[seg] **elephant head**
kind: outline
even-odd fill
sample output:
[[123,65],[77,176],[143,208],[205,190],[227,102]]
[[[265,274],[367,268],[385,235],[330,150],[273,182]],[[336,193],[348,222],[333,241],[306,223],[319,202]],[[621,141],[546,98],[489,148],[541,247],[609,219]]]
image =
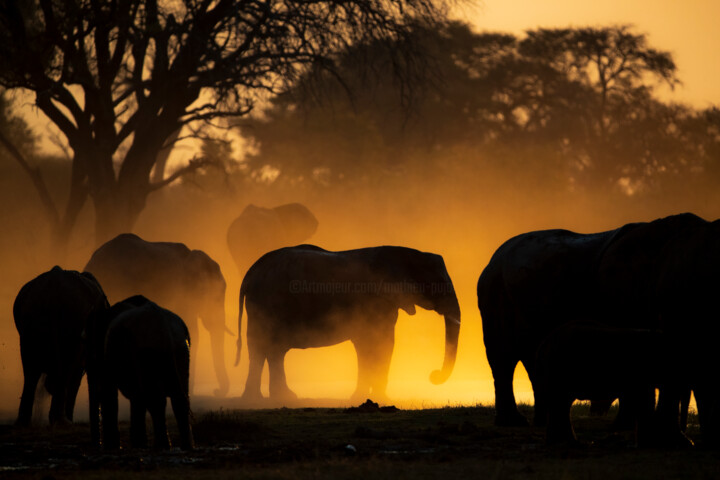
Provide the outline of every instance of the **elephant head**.
[[278,206],[272,209],[276,214],[285,232],[285,244],[290,245],[299,244],[304,242],[316,232],[318,225],[318,221],[311,211],[305,206],[299,203],[291,203]]
[[440,384],[445,382],[452,372],[456,358],[461,318],[460,308],[452,281],[448,273],[442,256],[401,247],[384,247],[379,257],[389,256],[389,258],[380,258],[380,265],[386,265],[389,270],[388,275],[396,283],[385,287],[391,289],[385,293],[393,297],[399,307],[411,315],[415,314],[415,306],[436,312],[444,317],[445,325],[445,351],[442,369],[431,372],[430,379],[433,384]]
[[244,275],[249,267],[260,257],[265,253],[282,247],[301,244],[314,234],[318,225],[318,221],[308,208],[298,203],[289,203],[272,208],[260,207],[252,204],[248,205],[238,217],[229,226],[227,234],[227,244],[240,274]]

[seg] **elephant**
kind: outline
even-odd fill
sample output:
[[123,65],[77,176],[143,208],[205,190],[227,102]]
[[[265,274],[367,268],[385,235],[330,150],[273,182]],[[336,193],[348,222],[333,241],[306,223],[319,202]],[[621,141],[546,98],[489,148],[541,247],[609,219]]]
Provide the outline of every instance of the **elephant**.
[[265,253],[282,247],[302,244],[314,234],[318,226],[318,221],[311,211],[305,206],[299,203],[288,203],[271,208],[259,207],[250,203],[229,226],[227,234],[227,243],[240,275],[244,275],[248,268]]
[[580,234],[566,230],[556,229],[525,233],[512,238],[499,247],[480,276],[477,285],[478,304],[482,319],[483,337],[487,358],[494,378],[496,419],[496,425],[513,426],[527,425],[527,420],[518,412],[512,386],[513,374],[518,362],[522,362],[529,375],[536,396],[536,421],[541,425],[545,416],[537,393],[534,365],[537,348],[548,333],[562,324],[577,320],[582,313],[591,310],[595,301],[590,283],[597,268],[598,259],[606,245],[618,234],[617,230],[591,234]]
[[[186,321],[192,338],[197,338],[199,316],[210,335],[213,363],[219,386],[214,392],[216,396],[225,396],[230,386],[224,360],[224,334],[230,333],[225,324],[225,296],[226,284],[219,265],[203,251],[190,249],[182,243],[158,242],[149,242],[133,234],[121,234],[102,245],[95,251],[85,267],[85,271],[93,273],[103,286],[112,303],[139,294],[174,312]],[[191,357],[191,392],[193,383],[197,353]]]
[[194,448],[190,423],[189,379],[190,357],[190,337],[187,326],[179,316],[138,294],[117,303],[97,315],[88,327],[88,381],[92,443],[100,445],[100,412],[102,412],[102,445],[107,449],[119,449],[118,414],[118,390],[130,400],[131,418],[131,445],[135,448],[147,448],[146,413],[150,413],[153,424],[154,448],[165,449],[170,447],[165,418],[166,398],[170,398],[180,437],[181,449],[188,450]]
[[677,339],[687,338],[690,333],[701,340],[690,345],[681,344],[671,352],[683,366],[661,391],[658,405],[659,415],[664,421],[663,432],[672,443],[679,432],[678,405],[691,389],[695,392],[703,435],[709,442],[720,440],[720,388],[709,381],[720,366],[720,359],[715,358],[711,339],[718,338],[718,322],[706,322],[707,312],[713,312],[715,293],[720,286],[715,274],[720,268],[720,227],[717,222],[709,222],[691,213],[682,213],[647,222],[630,223],[615,230],[593,234],[579,234],[563,230],[551,230],[526,233],[510,239],[497,250],[478,280],[478,305],[481,311],[486,352],[495,380],[496,406],[496,424],[507,425],[527,423],[517,410],[512,389],[512,373],[518,361],[522,361],[530,377],[536,397],[536,420],[544,415],[542,397],[537,395],[538,383],[533,358],[541,340],[558,326],[578,319],[589,320],[621,328],[658,329]]
[[[527,233],[511,238],[497,250],[480,276],[477,287],[478,304],[483,320],[483,330],[487,356],[495,381],[496,403],[496,423],[503,425],[519,425],[528,423],[517,411],[512,390],[512,375],[518,361],[523,362],[535,390],[534,369],[534,356],[540,341],[555,327],[582,317],[620,327],[657,328],[657,312],[651,308],[653,302],[642,303],[648,292],[639,295],[637,291],[656,275],[660,249],[664,239],[699,219],[691,214],[682,214],[651,222],[630,223],[614,230],[590,234],[581,234],[563,230],[546,230]],[[622,246],[637,236],[639,231],[654,239],[637,246],[638,254],[625,253]],[[628,297],[638,296],[638,300],[633,306]]]
[[671,373],[672,366],[667,360],[668,345],[664,335],[660,331],[609,327],[593,322],[572,322],[556,327],[542,342],[536,353],[536,375],[539,380],[538,389],[546,400],[547,412],[546,440],[549,444],[566,443],[572,444],[577,442],[570,419],[570,408],[575,399],[588,400],[600,398],[620,398],[625,412],[636,423],[637,445],[644,446],[651,445],[654,439],[653,419],[655,407],[655,389],[663,385],[664,378]]
[[[351,399],[362,400],[371,397],[378,401],[385,401],[389,368],[394,346],[394,331],[400,309],[413,316],[416,305],[443,315],[445,322],[445,351],[442,369],[432,372],[430,379],[435,385],[445,382],[451,373],[455,363],[460,325],[460,309],[453,285],[441,256],[404,247],[385,246],[333,252],[309,244],[275,250],[266,254],[253,264],[243,279],[240,291],[239,325],[241,325],[244,305],[247,311],[247,345],[250,363],[248,376],[243,396],[250,399],[261,398],[260,383],[264,362],[269,362],[270,398],[292,399],[296,397],[287,385],[284,369],[284,357],[289,349],[330,346],[348,340],[352,342],[357,353],[358,367],[357,386]],[[236,365],[239,361],[242,344],[239,338]]]
[[31,280],[22,287],[16,297],[13,308],[14,321],[19,334],[24,383],[17,421],[17,425],[26,426],[31,423],[33,406],[36,388],[42,374],[46,374],[45,387],[52,397],[49,418],[50,424],[67,423],[73,420],[75,402],[85,368],[85,350],[82,336],[90,316],[96,311],[106,308],[108,304],[101,286],[91,274],[68,270],[56,266]]
[[717,293],[720,289],[720,221],[709,222],[693,214],[685,213],[634,226],[609,247],[598,267],[599,294],[613,300],[605,308],[604,312],[611,310],[621,313],[620,321],[662,330],[671,338],[677,339],[673,353],[678,365],[676,377],[660,393],[658,404],[658,416],[669,432],[678,431],[678,406],[692,389],[696,399],[702,442],[711,445],[720,445],[720,388],[715,380],[720,367],[716,341],[720,336],[720,326],[714,318],[717,314]]

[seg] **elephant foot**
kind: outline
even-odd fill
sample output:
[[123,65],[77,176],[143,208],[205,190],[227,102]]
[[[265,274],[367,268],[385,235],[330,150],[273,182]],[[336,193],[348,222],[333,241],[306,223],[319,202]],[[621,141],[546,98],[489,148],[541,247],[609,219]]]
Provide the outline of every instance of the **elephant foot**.
[[221,386],[220,388],[214,389],[213,393],[215,397],[220,398],[222,398],[226,397],[229,390],[229,386]]
[[679,430],[667,431],[661,431],[658,429],[651,429],[651,432],[644,431],[639,431],[637,437],[637,443],[638,447],[662,448],[679,449],[686,449],[694,446],[694,442],[678,429]]
[[251,404],[256,404],[264,401],[265,399],[259,389],[257,390],[250,390],[246,389],[240,397],[243,402]]
[[23,418],[18,418],[15,423],[15,426],[20,427],[29,427],[31,424],[31,419],[29,418],[21,417]]
[[631,415],[627,413],[622,413],[628,411],[620,408],[612,424],[613,430],[618,431],[633,431],[636,426],[636,419]]
[[282,388],[272,389],[270,393],[270,399],[274,401],[285,402],[292,402],[297,400],[297,395],[293,391],[286,387]]
[[119,440],[104,440],[101,445],[103,450],[106,451],[116,451],[120,450]]
[[359,404],[364,402],[367,400],[371,400],[370,396],[371,396],[369,392],[367,391],[360,391],[360,392],[356,390],[351,396],[350,399],[349,399],[352,405]]
[[166,450],[170,449],[170,443],[167,437],[167,435],[160,435],[153,443],[153,449],[158,450]]
[[536,414],[533,418],[533,426],[536,427],[546,427],[548,422],[547,415],[543,414],[538,415]]
[[513,427],[529,427],[529,423],[527,419],[521,414],[516,411],[512,413],[504,413],[506,414],[497,413],[494,422],[496,426]]
[[71,421],[64,417],[61,417],[54,419],[51,423],[52,428],[65,429],[69,428],[73,424],[72,421]]

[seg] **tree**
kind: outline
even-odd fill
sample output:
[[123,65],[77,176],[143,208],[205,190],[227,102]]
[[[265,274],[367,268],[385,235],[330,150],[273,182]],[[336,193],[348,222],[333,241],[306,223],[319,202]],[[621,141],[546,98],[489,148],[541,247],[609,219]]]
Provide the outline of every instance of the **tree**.
[[[549,190],[581,190],[630,195],[678,187],[685,180],[696,180],[699,172],[719,172],[717,157],[717,110],[701,114],[688,107],[664,103],[653,94],[656,83],[678,84],[671,54],[650,47],[645,37],[621,26],[586,29],[532,30],[522,40],[507,34],[473,32],[467,24],[448,22],[430,29],[415,25],[414,34],[429,55],[432,74],[420,87],[407,115],[396,108],[399,89],[391,80],[384,52],[371,44],[355,45],[340,56],[337,63],[355,83],[349,84],[350,97],[329,77],[319,83],[323,102],[318,102],[303,89],[304,77],[288,94],[276,97],[267,111],[242,132],[259,142],[259,152],[249,159],[251,168],[271,167],[278,173],[278,181],[343,185],[343,189],[354,183],[377,183],[379,179],[421,172],[428,177],[447,176],[453,168],[460,177],[498,175],[518,184],[535,184]],[[365,56],[376,57],[376,82],[363,82],[355,68],[355,59]],[[308,82],[317,82],[317,78],[309,75]]]
[[62,131],[73,154],[69,200],[62,216],[61,238],[68,235],[88,195],[95,208],[96,243],[102,242],[118,232],[130,230],[146,203],[149,193],[206,164],[198,160],[162,180],[151,182],[151,173],[157,158],[169,138],[185,125],[194,126],[220,119],[247,115],[259,102],[287,88],[311,65],[333,70],[333,54],[359,42],[380,38],[390,43],[405,36],[411,23],[421,20],[430,24],[445,16],[445,0],[166,0],[62,1],[49,0],[1,0],[0,5],[0,85],[33,91],[37,107]]

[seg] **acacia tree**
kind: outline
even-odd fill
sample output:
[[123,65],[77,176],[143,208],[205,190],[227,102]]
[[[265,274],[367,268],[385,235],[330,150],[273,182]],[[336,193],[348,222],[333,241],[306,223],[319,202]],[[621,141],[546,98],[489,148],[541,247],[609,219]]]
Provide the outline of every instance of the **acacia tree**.
[[664,82],[672,88],[679,83],[676,75],[677,69],[670,53],[650,47],[645,35],[631,32],[629,26],[613,26],[600,28],[556,29],[542,29],[527,31],[527,37],[520,43],[519,50],[523,56],[551,66],[556,70],[562,72],[570,79],[591,87],[596,94],[594,128],[599,139],[604,141],[609,127],[609,113],[614,99],[623,102],[627,99],[637,95],[637,89],[648,93],[652,88],[649,80],[656,80]]
[[111,0],[0,0],[0,84],[10,89],[21,88],[34,92],[36,106],[62,131],[73,154],[72,176],[69,199],[62,216],[60,238],[67,238],[88,195],[95,208],[96,243],[102,242],[118,232],[130,230],[144,207],[149,193],[204,164],[197,161],[161,180],[151,181],[151,173],[159,152],[178,129],[226,117],[244,116],[262,99],[286,89],[311,65],[333,70],[333,54],[355,43],[383,39],[390,44],[406,35],[410,25],[420,21],[430,24],[445,16],[445,0]]

